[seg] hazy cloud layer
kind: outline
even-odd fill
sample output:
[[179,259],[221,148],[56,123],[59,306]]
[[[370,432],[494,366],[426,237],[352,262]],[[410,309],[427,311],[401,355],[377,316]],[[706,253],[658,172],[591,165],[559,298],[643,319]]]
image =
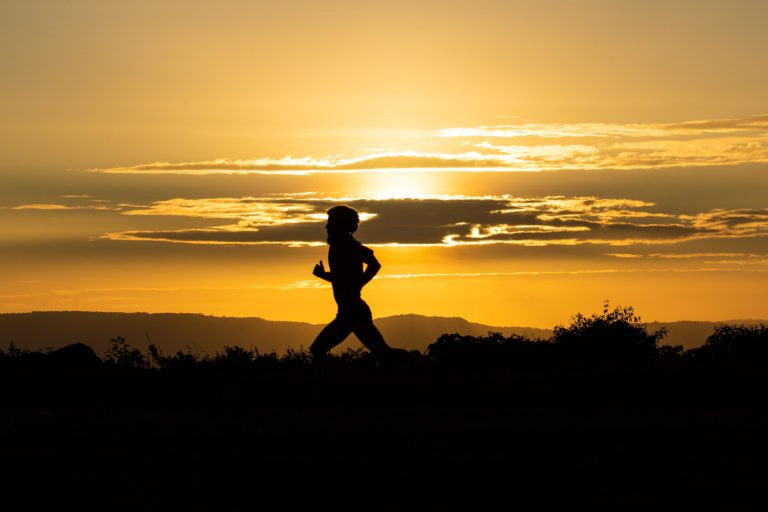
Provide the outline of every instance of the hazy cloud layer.
[[546,124],[536,123],[439,129],[426,139],[441,139],[449,146],[446,150],[428,151],[429,141],[413,139],[413,146],[396,150],[361,148],[362,156],[317,156],[273,158],[231,159],[176,163],[158,162],[104,169],[92,169],[98,172],[152,174],[293,174],[363,172],[398,169],[433,169],[465,171],[481,170],[516,171],[612,169],[628,169],[731,165],[768,162],[768,114],[738,119],[719,119],[649,124],[615,124],[600,123]]
[[390,169],[461,169],[479,168],[484,169],[509,167],[509,159],[503,155],[487,154],[480,151],[463,152],[455,154],[447,153],[430,153],[414,151],[402,151],[374,154],[357,158],[333,157],[315,157],[270,159],[266,158],[243,160],[218,159],[211,161],[172,163],[166,162],[158,162],[125,167],[92,170],[98,172],[115,173],[162,174],[238,174],[245,173],[278,174],[305,174],[321,172],[348,172]]
[[[373,245],[465,245],[510,244],[533,246],[599,243],[619,246],[638,244],[666,244],[699,239],[752,237],[768,235],[768,210],[715,210],[692,215],[672,214],[652,210],[653,203],[629,199],[586,197],[563,197],[519,198],[508,196],[456,197],[375,200],[347,198],[343,201],[360,211],[363,224],[357,236],[362,242]],[[122,212],[127,215],[167,215],[204,218],[219,218],[227,222],[214,228],[153,231],[131,231],[106,234],[105,238],[116,240],[151,240],[188,243],[260,244],[313,245],[325,243],[324,225],[327,209],[342,201],[332,198],[299,196],[272,198],[243,198],[173,199],[144,206],[135,206]]]
[[11,208],[13,210],[111,210],[116,208],[100,205],[75,205],[53,204],[48,204],[34,203],[32,204],[28,204],[16,206]]
[[[463,273],[435,273],[413,274],[387,274],[377,275],[376,280],[403,279],[456,278],[509,277],[532,276],[565,276],[611,274],[641,274],[664,273],[698,273],[723,272],[722,268],[696,267],[694,268],[642,268],[620,269],[615,268],[586,270],[562,271],[529,271],[507,272]],[[253,285],[249,288],[259,289],[264,288],[269,288],[286,290],[299,289],[316,289],[327,288],[328,284],[315,278],[314,280],[299,280],[288,283],[276,285]],[[768,272],[768,269],[757,269],[751,271],[763,273]]]
[[731,119],[698,120],[673,123],[624,124],[612,123],[575,123],[571,124],[559,123],[529,123],[483,126],[472,128],[452,128],[438,130],[437,137],[489,137],[500,138],[539,137],[543,138],[594,137],[602,138],[633,137],[645,138],[652,137],[674,137],[696,135],[716,136],[736,133],[753,134],[768,131],[768,114],[745,118]]

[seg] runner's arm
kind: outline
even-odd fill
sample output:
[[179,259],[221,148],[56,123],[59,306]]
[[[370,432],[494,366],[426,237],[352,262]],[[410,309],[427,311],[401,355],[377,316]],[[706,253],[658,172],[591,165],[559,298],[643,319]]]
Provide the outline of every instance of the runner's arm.
[[371,252],[369,257],[364,260],[366,264],[366,268],[363,273],[362,284],[361,286],[363,286],[372,280],[381,268],[381,264],[379,262]]

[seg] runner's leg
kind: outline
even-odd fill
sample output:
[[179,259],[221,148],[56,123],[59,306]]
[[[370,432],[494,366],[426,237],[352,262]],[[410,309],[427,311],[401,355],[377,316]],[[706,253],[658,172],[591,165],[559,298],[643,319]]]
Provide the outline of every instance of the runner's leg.
[[410,355],[404,349],[394,349],[388,346],[380,332],[373,323],[370,309],[364,301],[362,301],[354,321],[352,331],[364,345],[367,348],[383,362],[389,362],[402,359]]
[[350,323],[344,319],[337,316],[334,320],[329,323],[318,335],[312,344],[310,350],[315,359],[324,359],[329,351],[334,347],[341,343],[352,331]]

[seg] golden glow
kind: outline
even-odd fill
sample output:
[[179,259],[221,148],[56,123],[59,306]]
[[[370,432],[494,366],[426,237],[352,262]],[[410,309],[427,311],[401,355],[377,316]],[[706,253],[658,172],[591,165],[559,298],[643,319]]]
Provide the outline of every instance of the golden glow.
[[440,179],[439,175],[434,174],[422,173],[416,174],[408,172],[388,171],[384,171],[380,173],[371,173],[366,176],[366,187],[371,191],[370,196],[373,199],[378,199],[429,198],[435,187],[435,182]]
[[[687,121],[671,124],[640,125],[572,124],[545,125],[531,124],[515,126],[439,129],[426,139],[411,139],[409,149],[379,152],[362,148],[363,156],[321,156],[270,158],[239,160],[220,159],[209,161],[169,163],[161,162],[91,170],[106,173],[153,174],[270,174],[301,175],[327,173],[383,172],[391,180],[396,178],[395,171],[421,170],[477,172],[498,171],[582,170],[593,169],[646,169],[724,165],[768,162],[768,114],[748,118]],[[443,152],[426,151],[434,138],[444,139]],[[411,187],[394,189],[395,197],[402,197]],[[561,144],[564,139],[578,139],[578,143]],[[422,188],[415,193],[429,193]],[[515,139],[515,143],[510,145],[507,139]]]
[[3,78],[0,82],[0,252],[0,312],[51,309],[198,312],[320,322],[332,317],[335,308],[328,287],[311,276],[312,265],[326,257],[325,211],[341,201],[362,210],[358,239],[375,250],[383,271],[365,290],[376,315],[411,313],[460,316],[480,322],[550,327],[578,311],[593,311],[605,299],[632,305],[647,319],[768,318],[768,94],[766,2],[743,2],[738,9],[722,9],[722,2],[584,2],[465,2],[224,0],[190,7],[190,2],[70,2],[6,2],[0,10]]

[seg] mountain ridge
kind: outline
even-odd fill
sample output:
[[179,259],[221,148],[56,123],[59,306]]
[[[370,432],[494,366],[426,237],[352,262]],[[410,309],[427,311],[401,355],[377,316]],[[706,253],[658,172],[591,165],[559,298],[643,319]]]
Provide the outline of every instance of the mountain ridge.
[[[0,348],[7,347],[12,340],[20,348],[37,349],[58,348],[78,341],[89,345],[98,353],[102,353],[108,348],[110,338],[121,336],[131,345],[144,350],[151,343],[166,353],[182,350],[200,353],[213,353],[229,346],[255,347],[262,353],[275,352],[282,353],[289,347],[294,349],[307,348],[325,324],[313,324],[308,322],[269,320],[259,317],[235,317],[217,316],[194,313],[135,313],[76,311],[35,311],[26,313],[0,313]],[[429,316],[410,313],[377,318],[375,323],[391,346],[410,349],[423,350],[442,334],[453,333],[476,336],[498,331],[507,336],[514,334],[545,339],[552,335],[552,329],[518,326],[495,326],[473,322],[460,317]],[[725,324],[740,324],[751,325],[768,322],[757,319],[739,319],[714,322],[706,321],[644,322],[650,332],[665,327],[668,335],[661,342],[667,345],[683,345],[686,349],[700,346],[712,332],[715,326]],[[359,346],[358,341],[352,338],[341,345],[340,349]]]

